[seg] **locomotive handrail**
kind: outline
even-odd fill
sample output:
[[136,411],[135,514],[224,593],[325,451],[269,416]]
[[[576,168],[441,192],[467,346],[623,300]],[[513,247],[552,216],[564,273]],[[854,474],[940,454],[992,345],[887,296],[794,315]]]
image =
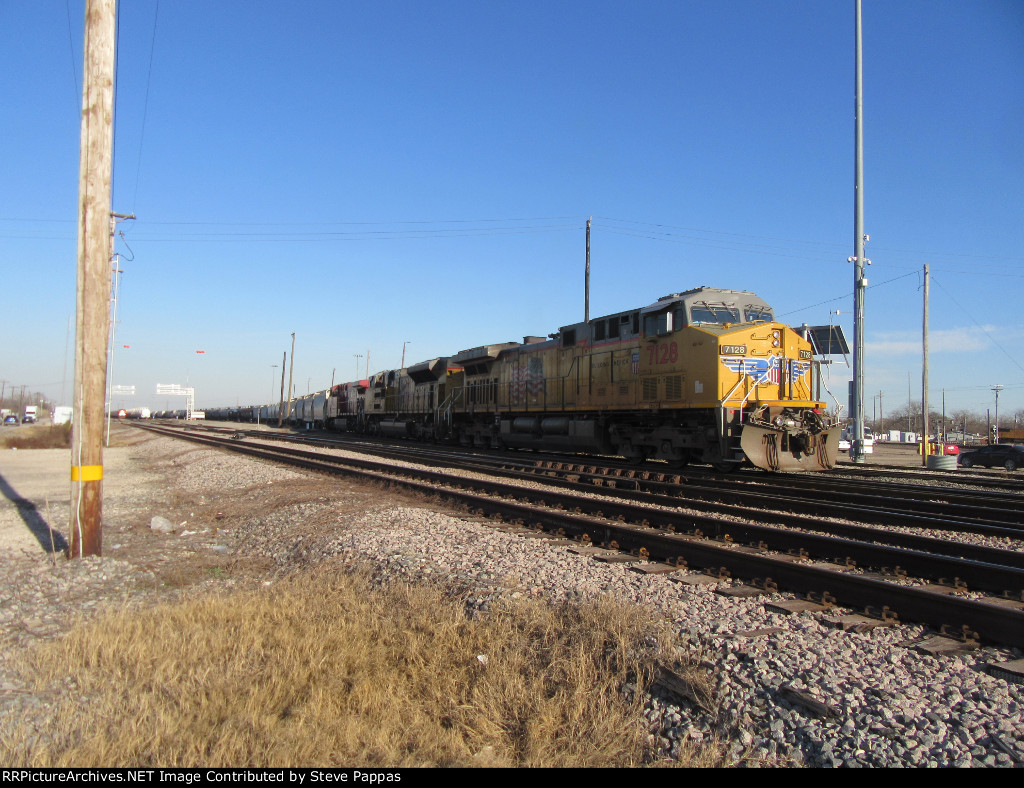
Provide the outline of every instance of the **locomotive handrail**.
[[[740,378],[734,386],[724,398],[723,396],[722,402],[723,406],[728,402],[739,387],[745,382],[747,377],[746,374],[741,374]],[[742,410],[742,406],[750,396],[749,392],[740,403],[740,407]]]
[[457,399],[464,397],[465,387],[461,386],[454,388],[445,399],[438,407],[435,414],[435,419],[439,422],[443,420],[449,427],[451,424],[451,410],[455,407]]
[[833,400],[836,405],[835,412],[835,416],[833,420],[835,424],[839,424],[841,420],[841,416],[842,406],[837,397],[833,394],[824,381],[824,379],[819,373],[819,383]]

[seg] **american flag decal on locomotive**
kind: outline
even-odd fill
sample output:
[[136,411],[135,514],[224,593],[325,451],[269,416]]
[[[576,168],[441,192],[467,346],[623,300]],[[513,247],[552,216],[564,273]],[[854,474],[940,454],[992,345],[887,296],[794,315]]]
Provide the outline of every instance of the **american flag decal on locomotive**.
[[545,394],[545,381],[542,357],[532,357],[527,360],[527,367],[516,366],[511,369],[511,394],[514,401],[520,402],[528,398],[534,402]]
[[[776,356],[765,358],[728,357],[722,357],[722,362],[731,372],[744,374],[755,379],[754,384],[767,383],[778,385],[781,379],[782,359]],[[795,380],[804,376],[810,368],[810,363],[805,361],[790,361],[791,374]]]

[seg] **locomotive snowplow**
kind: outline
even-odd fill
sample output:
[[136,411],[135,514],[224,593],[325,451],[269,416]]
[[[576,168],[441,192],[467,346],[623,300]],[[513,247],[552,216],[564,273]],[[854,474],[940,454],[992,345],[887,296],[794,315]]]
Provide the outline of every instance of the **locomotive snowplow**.
[[833,469],[837,461],[840,430],[838,425],[830,427],[816,410],[794,410],[783,408],[773,408],[765,406],[751,414],[741,433],[741,448],[747,459],[754,465],[767,471],[780,472],[820,471]]

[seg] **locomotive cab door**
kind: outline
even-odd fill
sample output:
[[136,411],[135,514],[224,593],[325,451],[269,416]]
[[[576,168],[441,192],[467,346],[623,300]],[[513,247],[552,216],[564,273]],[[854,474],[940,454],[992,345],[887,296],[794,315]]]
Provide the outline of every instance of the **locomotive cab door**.
[[562,346],[559,352],[559,375],[560,381],[561,405],[566,407],[576,405],[579,386],[579,369],[576,340],[577,333],[575,329],[562,330]]

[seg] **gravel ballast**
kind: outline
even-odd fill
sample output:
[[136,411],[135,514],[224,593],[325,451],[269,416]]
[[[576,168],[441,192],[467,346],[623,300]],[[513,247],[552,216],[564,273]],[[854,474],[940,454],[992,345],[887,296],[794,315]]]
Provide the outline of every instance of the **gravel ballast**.
[[[710,712],[658,688],[648,702],[648,720],[665,753],[674,753],[682,742],[724,741],[733,762],[834,766],[1024,766],[1024,687],[987,673],[987,665],[1024,658],[1019,650],[984,647],[953,655],[931,656],[914,648],[930,632],[909,624],[847,633],[825,623],[836,612],[784,614],[769,610],[765,603],[795,598],[785,594],[740,598],[716,593],[729,584],[686,586],[661,575],[642,575],[621,564],[601,563],[543,539],[528,539],[503,531],[447,507],[346,480],[327,479],[176,441],[128,432],[132,445],[107,450],[104,507],[104,557],[71,562],[49,556],[38,535],[40,518],[61,534],[67,532],[67,483],[29,482],[17,451],[0,455],[0,473],[7,482],[0,509],[0,542],[6,566],[0,596],[0,715],[35,704],[45,711],[47,697],[32,693],[9,668],[10,657],[40,640],[60,636],[79,616],[89,616],[111,603],[151,604],[207,587],[258,582],[329,559],[369,560],[383,576],[455,585],[471,610],[485,610],[498,595],[572,601],[606,595],[658,611],[712,675],[717,697]],[[167,519],[175,530],[166,534],[150,527],[155,516]],[[67,452],[49,458],[66,479]]]

